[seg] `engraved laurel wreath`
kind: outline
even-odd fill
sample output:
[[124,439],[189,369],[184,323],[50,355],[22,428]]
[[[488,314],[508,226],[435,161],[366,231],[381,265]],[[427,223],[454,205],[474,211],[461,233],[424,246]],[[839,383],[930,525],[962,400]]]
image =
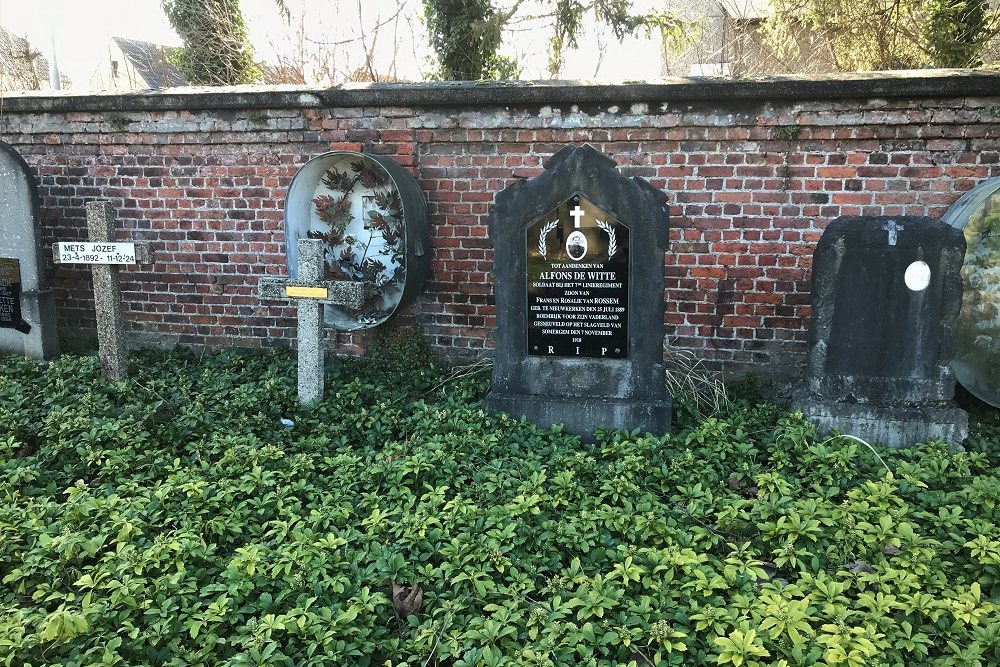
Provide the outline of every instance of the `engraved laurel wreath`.
[[611,257],[617,252],[616,230],[607,222],[598,220],[596,222],[597,226],[608,234],[609,238],[608,256]]
[[547,249],[546,242],[546,236],[554,229],[558,226],[558,219],[545,224],[540,231],[538,247],[540,253],[543,258],[546,258]]

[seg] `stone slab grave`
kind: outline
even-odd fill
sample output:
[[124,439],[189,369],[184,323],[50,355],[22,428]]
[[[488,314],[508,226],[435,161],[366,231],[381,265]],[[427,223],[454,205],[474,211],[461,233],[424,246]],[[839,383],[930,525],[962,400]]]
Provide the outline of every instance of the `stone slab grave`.
[[929,217],[839,217],[828,226],[814,251],[808,380],[794,404],[824,431],[835,428],[842,433],[899,448],[937,438],[959,447],[969,431],[967,415],[953,404],[954,378],[949,367],[955,343],[955,324],[962,298],[961,268],[966,244],[960,231]]
[[0,142],[0,353],[13,353],[41,360],[54,357],[58,351],[58,340],[56,330],[56,314],[52,293],[45,288],[43,253],[38,215],[38,200],[35,178],[23,158],[7,144]]
[[301,404],[308,404],[323,399],[325,353],[323,343],[323,310],[325,305],[334,305],[356,310],[360,309],[370,296],[375,285],[368,283],[345,280],[332,281],[324,280],[325,268],[325,241],[317,239],[299,239],[297,243],[297,278],[293,280],[269,277],[261,278],[258,284],[261,298],[267,300],[291,300],[297,304],[297,324],[298,396]]
[[951,365],[958,382],[977,398],[1000,408],[1000,178],[993,178],[981,183],[961,197],[944,215],[943,222],[963,231],[967,244],[962,274],[964,289],[963,301],[957,324],[955,355]]
[[56,263],[67,264],[89,264],[91,269],[96,313],[99,353],[104,377],[110,381],[124,380],[127,376],[127,353],[125,325],[120,285],[119,266],[129,264],[152,264],[154,259],[150,242],[116,242],[115,213],[112,203],[105,201],[91,201],[86,204],[88,242],[58,242],[53,245],[53,258]]
[[668,241],[666,196],[642,179],[623,176],[612,159],[588,146],[563,148],[546,163],[544,173],[531,180],[516,182],[496,196],[488,228],[495,250],[493,274],[497,316],[494,368],[486,405],[490,412],[502,411],[545,428],[556,423],[589,441],[597,427],[664,433],[671,429],[672,401],[666,391],[663,358],[664,325],[663,260]]

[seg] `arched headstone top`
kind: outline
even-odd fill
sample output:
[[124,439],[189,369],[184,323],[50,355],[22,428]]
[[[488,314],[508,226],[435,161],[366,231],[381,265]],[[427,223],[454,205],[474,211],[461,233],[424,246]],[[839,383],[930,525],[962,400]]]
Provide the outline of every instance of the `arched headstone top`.
[[964,262],[961,271],[964,290],[962,306],[956,327],[956,344],[955,355],[951,365],[957,380],[970,392],[987,403],[1000,407],[1000,178],[994,178],[983,182],[965,194],[949,208],[943,219],[948,224],[963,231],[967,246]]
[[20,174],[23,178],[28,200],[30,204],[32,216],[37,220],[40,209],[40,199],[37,188],[36,177],[32,169],[16,149],[5,142],[0,141],[0,154],[4,157],[0,162],[0,168],[5,178],[16,173]]
[[565,147],[554,154],[545,162],[544,169],[551,171],[557,169],[561,163],[571,159],[578,160],[581,164],[590,163],[595,167],[599,169],[613,169],[617,168],[617,164],[614,159],[599,151],[588,144],[579,147],[569,146]]
[[589,145],[564,147],[545,162],[545,171],[536,178],[518,181],[497,195],[489,220],[491,238],[496,238],[496,224],[518,224],[524,226],[532,224],[575,194],[582,193],[599,208],[622,221],[642,221],[643,226],[648,228],[648,240],[661,250],[667,249],[669,237],[667,195],[640,178],[626,176],[618,170],[617,164],[613,159]]

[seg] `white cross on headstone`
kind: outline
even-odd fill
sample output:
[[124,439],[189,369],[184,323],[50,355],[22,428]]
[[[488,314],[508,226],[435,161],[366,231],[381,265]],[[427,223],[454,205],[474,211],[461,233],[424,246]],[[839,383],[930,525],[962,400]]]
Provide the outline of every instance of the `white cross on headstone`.
[[260,279],[259,288],[262,299],[289,299],[297,302],[298,374],[298,394],[300,403],[305,404],[322,399],[324,391],[324,365],[325,355],[322,343],[323,309],[324,304],[338,305],[359,311],[374,289],[371,284],[352,281],[324,281],[324,241],[317,239],[299,239],[297,243],[298,260],[297,265],[297,280],[265,277]]
[[585,214],[584,210],[578,205],[570,211],[570,215],[574,218],[574,228],[579,228],[581,219]]
[[905,228],[903,225],[897,224],[895,220],[889,220],[889,222],[881,227],[888,232],[888,244],[891,246],[896,246],[898,239],[898,232]]
[[86,203],[86,211],[89,242],[58,242],[53,245],[54,262],[66,264],[90,264],[94,294],[99,351],[104,378],[113,381],[124,380],[127,376],[127,362],[124,319],[118,266],[124,264],[153,264],[153,256],[150,242],[115,242],[115,212],[110,202],[101,200]]

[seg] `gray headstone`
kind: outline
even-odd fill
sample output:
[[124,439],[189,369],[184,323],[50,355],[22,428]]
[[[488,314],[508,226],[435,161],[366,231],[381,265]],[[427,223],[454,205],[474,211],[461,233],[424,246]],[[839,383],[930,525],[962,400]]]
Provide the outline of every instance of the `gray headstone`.
[[944,222],[963,231],[967,244],[967,248],[962,273],[964,288],[964,298],[957,325],[955,355],[951,365],[956,377],[966,389],[979,398],[1000,408],[1000,177],[983,182],[960,198],[943,217]]
[[669,236],[666,196],[641,179],[624,177],[612,159],[589,146],[564,148],[547,162],[545,173],[532,180],[515,183],[497,195],[488,226],[495,253],[493,273],[497,315],[496,340],[492,386],[485,402],[489,411],[502,411],[544,427],[561,422],[567,431],[590,439],[598,426],[663,433],[670,430],[673,403],[666,392],[663,359],[663,257]]
[[52,293],[45,288],[43,255],[38,218],[38,201],[35,179],[28,166],[20,155],[7,144],[0,142],[0,352],[20,354],[37,359],[47,359],[56,355],[58,350],[55,310]]
[[962,300],[961,266],[966,244],[960,231],[928,217],[841,217],[832,222],[821,237],[813,257],[812,311],[808,381],[796,405],[823,429],[835,428],[843,433],[895,447],[905,447],[932,439],[942,439],[958,447],[967,435],[967,415],[953,405],[954,379],[949,367],[954,348],[955,323]]
[[86,203],[88,234],[88,243],[68,242],[58,242],[52,245],[53,260],[57,263],[89,264],[91,268],[100,359],[104,377],[111,381],[121,381],[127,378],[127,351],[125,325],[118,265],[137,263],[142,264],[152,264],[154,260],[151,243],[143,241],[115,242],[115,210],[109,201],[98,200]]

